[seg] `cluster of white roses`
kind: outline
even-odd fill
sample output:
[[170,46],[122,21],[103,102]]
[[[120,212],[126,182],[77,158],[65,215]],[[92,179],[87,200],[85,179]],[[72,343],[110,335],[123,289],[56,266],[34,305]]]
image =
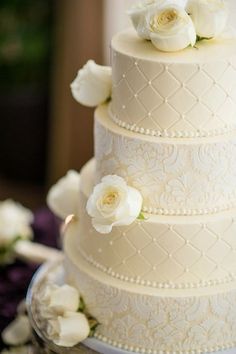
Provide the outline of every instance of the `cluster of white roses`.
[[6,263],[11,261],[14,255],[14,247],[18,240],[28,240],[32,238],[33,234],[31,226],[30,226],[33,221],[33,215],[29,209],[27,209],[20,204],[11,200],[7,200],[0,203],[0,263]]
[[130,9],[128,13],[137,32],[140,37],[152,41],[153,45],[159,50],[167,52],[179,51],[189,46],[194,46],[197,40],[204,39],[211,39],[219,36],[225,30],[228,19],[228,8],[224,0],[145,0],[136,6]]
[[39,308],[40,318],[45,321],[47,337],[57,345],[65,347],[72,347],[79,343],[88,337],[90,333],[90,325],[88,320],[84,313],[80,312],[79,311],[81,303],[80,295],[77,289],[68,285],[59,286],[55,284],[49,284],[45,287],[43,287],[38,296],[40,305]]

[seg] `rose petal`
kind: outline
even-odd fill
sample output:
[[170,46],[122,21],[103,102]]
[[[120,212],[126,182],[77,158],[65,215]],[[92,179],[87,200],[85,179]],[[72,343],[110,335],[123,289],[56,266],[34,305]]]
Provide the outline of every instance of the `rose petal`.
[[102,223],[103,221],[99,219],[93,218],[92,220],[92,224],[96,231],[102,234],[107,234],[111,232],[114,225],[114,223],[110,224],[106,224]]
[[30,340],[31,336],[31,329],[29,321],[27,316],[23,315],[20,315],[7,327],[5,329],[2,333],[2,338],[4,343],[8,345],[21,345],[26,343]]
[[52,291],[50,295],[49,308],[53,310],[58,314],[63,314],[64,312],[71,311],[77,311],[79,307],[79,300],[80,296],[78,290],[68,285],[64,285],[60,287],[59,286],[57,290]]
[[187,9],[194,23],[196,31],[198,36],[205,38],[211,38],[218,37],[225,29],[228,22],[229,14],[228,8],[226,2],[222,0],[190,0]]

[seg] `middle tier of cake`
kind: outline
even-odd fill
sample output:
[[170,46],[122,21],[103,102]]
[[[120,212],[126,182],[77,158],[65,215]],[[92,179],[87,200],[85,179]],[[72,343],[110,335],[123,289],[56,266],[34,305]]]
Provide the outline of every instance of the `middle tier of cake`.
[[98,269],[116,279],[131,283],[160,288],[189,288],[202,287],[229,282],[236,278],[236,210],[211,215],[197,216],[161,216],[146,214],[146,221],[135,221],[131,226],[114,227],[111,233],[107,235],[101,235],[92,227],[91,220],[86,211],[86,203],[94,185],[95,163],[92,159],[84,168],[81,173],[81,188],[79,200],[79,216],[77,246],[77,250],[87,261]]
[[100,182],[103,176],[115,174],[124,178],[129,185],[139,190],[143,197],[143,211],[151,214],[164,215],[195,215],[214,214],[221,211],[226,211],[236,207],[236,134],[230,134],[209,138],[177,139],[157,138],[128,131],[114,124],[109,116],[108,107],[105,105],[98,108],[95,114],[95,154],[96,164],[95,177],[96,183]]

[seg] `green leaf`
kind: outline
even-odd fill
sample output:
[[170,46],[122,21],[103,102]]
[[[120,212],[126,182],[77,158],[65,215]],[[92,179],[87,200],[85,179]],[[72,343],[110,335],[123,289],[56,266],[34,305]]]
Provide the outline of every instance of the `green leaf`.
[[18,236],[16,238],[8,244],[3,246],[0,246],[0,266],[4,266],[5,265],[13,262],[14,260],[14,252],[15,246],[18,241],[22,239],[22,237]]
[[138,217],[138,220],[143,221],[147,220],[147,219],[143,213],[141,212]]
[[86,306],[84,301],[82,297],[80,299],[80,305],[78,311],[79,312],[80,312],[84,313],[86,310]]
[[96,329],[99,324],[97,320],[93,317],[91,316],[87,310],[86,305],[82,297],[80,297],[80,305],[78,311],[79,312],[83,313],[87,318],[89,323],[90,329],[90,333],[89,335],[91,338],[94,334]]
[[112,96],[108,97],[105,103],[109,103],[112,99],[111,97]]
[[205,40],[210,40],[214,38],[212,37],[210,38],[202,37],[198,35],[197,34],[196,42],[199,42]]
[[94,335],[95,331],[97,327],[99,324],[96,319],[91,318],[90,320],[89,318],[90,332],[89,337],[95,336]]

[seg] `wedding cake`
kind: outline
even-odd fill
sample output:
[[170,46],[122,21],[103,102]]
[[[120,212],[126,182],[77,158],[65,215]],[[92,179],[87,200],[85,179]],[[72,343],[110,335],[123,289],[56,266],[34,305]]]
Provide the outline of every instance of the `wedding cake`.
[[[227,38],[217,32],[223,32],[226,22],[224,2],[219,0],[211,1],[191,1],[187,13],[181,5],[160,6],[160,2],[152,1],[143,3],[129,12],[136,29],[128,29],[116,35],[112,41],[112,89],[110,68],[97,66],[92,60],[82,69],[72,87],[73,95],[78,101],[91,106],[100,103],[95,112],[95,157],[85,165],[81,173],[78,213],[67,227],[64,243],[66,279],[68,283],[78,289],[90,314],[99,322],[94,335],[100,341],[129,352],[152,354],[210,353],[236,346],[236,119],[236,41],[233,37]],[[198,28],[207,15],[205,31],[217,31],[211,34],[192,31]],[[201,14],[201,18],[194,17],[196,7]],[[150,26],[147,32],[146,23]]]

